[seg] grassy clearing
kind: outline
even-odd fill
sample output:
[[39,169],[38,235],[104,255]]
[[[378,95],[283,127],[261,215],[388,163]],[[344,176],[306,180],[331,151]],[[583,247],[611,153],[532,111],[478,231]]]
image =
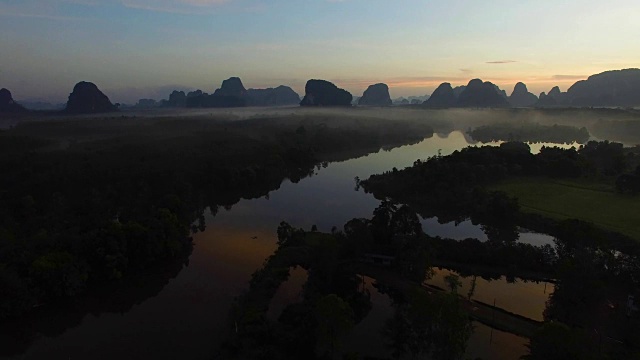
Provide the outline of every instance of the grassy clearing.
[[511,180],[492,186],[491,189],[504,191],[517,198],[523,211],[527,212],[536,213],[556,219],[566,219],[573,218],[592,222],[600,227],[622,233],[640,241],[640,196],[623,195],[616,193],[613,185],[581,180],[559,180],[539,178],[520,178]]

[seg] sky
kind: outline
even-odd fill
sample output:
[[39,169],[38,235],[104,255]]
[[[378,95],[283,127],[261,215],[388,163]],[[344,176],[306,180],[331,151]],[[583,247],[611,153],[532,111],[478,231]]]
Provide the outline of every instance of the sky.
[[115,102],[134,103],[140,98],[167,98],[172,89],[200,89],[211,94],[227,77],[240,76],[246,88],[261,88],[288,85],[303,96],[306,80],[315,78],[329,80],[359,97],[369,84],[383,82],[389,85],[392,97],[430,94],[442,81],[462,86],[475,77],[494,82],[510,94],[516,82],[523,81],[536,95],[557,85],[564,91],[576,81],[606,70],[640,67],[640,20],[640,0],[535,0],[206,0],[0,0],[0,86],[11,90],[15,99],[40,99],[64,103],[76,82],[92,81]]

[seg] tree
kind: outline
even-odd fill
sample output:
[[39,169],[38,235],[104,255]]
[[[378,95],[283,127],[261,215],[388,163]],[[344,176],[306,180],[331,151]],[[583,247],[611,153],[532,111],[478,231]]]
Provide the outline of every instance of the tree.
[[468,315],[460,305],[458,296],[454,294],[437,294],[436,297],[438,313],[436,317],[437,321],[433,332],[434,340],[434,345],[432,353],[433,360],[452,360],[461,359],[466,349],[468,340],[473,332],[473,327]]
[[354,326],[353,317],[353,312],[349,304],[333,293],[318,300],[315,307],[315,313],[318,326],[316,332],[317,339],[316,348],[317,354],[321,357],[333,359],[336,352],[341,347],[341,342],[348,333]]
[[382,331],[383,335],[387,342],[387,346],[392,349],[392,359],[402,359],[409,351],[409,341],[412,336],[412,332],[411,325],[404,311],[397,310],[395,313],[393,318],[387,320]]
[[51,252],[38,257],[32,262],[30,270],[35,281],[39,282],[42,286],[51,296],[58,297],[73,296],[80,292],[84,287],[88,278],[88,274],[85,265],[77,261],[72,255],[67,252]]
[[418,217],[415,212],[410,209],[407,205],[404,205],[399,208],[392,214],[391,221],[390,225],[394,235],[398,235],[412,237],[416,237],[422,233],[422,226]]
[[477,281],[477,275],[473,275],[473,276],[470,288],[467,294],[468,301],[469,299],[470,301],[475,292]]
[[427,355],[436,360],[451,360],[459,359],[463,356],[467,342],[472,332],[472,325],[466,312],[460,307],[457,295],[451,294],[429,294],[421,288],[417,287],[408,293],[408,303],[399,304],[396,310],[396,315],[386,323],[383,333],[393,351],[394,358],[399,358],[410,352],[414,358]]
[[594,348],[593,344],[582,330],[572,329],[564,324],[557,322],[548,322],[543,325],[534,335],[531,339],[529,347],[531,353],[523,357],[523,359],[530,360],[574,360],[603,359],[598,350]]
[[616,183],[616,188],[617,192],[622,193],[628,192],[632,194],[636,194],[640,189],[640,177],[636,175],[632,174],[622,174],[617,178]]
[[374,210],[372,219],[371,220],[372,233],[376,242],[383,244],[389,244],[393,235],[392,226],[392,218],[397,209],[396,205],[395,205],[389,201],[382,201],[380,205]]
[[458,275],[453,274],[449,274],[444,278],[447,284],[451,290],[451,293],[457,294],[457,289],[462,286],[462,284],[460,280]]

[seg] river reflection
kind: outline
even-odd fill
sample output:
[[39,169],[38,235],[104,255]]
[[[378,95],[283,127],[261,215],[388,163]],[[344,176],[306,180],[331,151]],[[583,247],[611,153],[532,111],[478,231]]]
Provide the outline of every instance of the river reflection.
[[[471,296],[471,299],[491,305],[495,302],[495,306],[512,313],[523,316],[536,321],[543,321],[543,314],[549,295],[554,291],[554,284],[545,282],[539,282],[527,281],[517,278],[513,282],[509,283],[504,276],[496,280],[487,280],[478,275],[475,279],[475,288]],[[449,289],[445,277],[452,275],[459,275],[457,272],[446,269],[434,269],[435,273],[433,277],[425,282],[443,289]],[[474,278],[473,276],[464,277],[460,276],[461,285],[457,290],[459,294],[466,296],[469,294]]]
[[[393,317],[395,310],[388,295],[382,293],[374,286],[375,280],[365,276],[365,285],[371,296],[372,307],[370,312],[360,323],[356,325],[347,338],[344,350],[345,353],[357,353],[363,357],[385,358],[391,356],[391,351],[380,338],[386,321]],[[497,360],[512,360],[528,353],[527,345],[529,340],[509,333],[493,329],[481,323],[473,321],[474,332],[467,344],[467,349],[463,358],[468,359],[474,359],[479,358]]]
[[[487,236],[480,225],[474,225],[470,220],[466,220],[458,224],[451,222],[442,224],[438,222],[438,218],[421,219],[423,230],[426,234],[435,237],[437,236],[457,240],[463,240],[469,238],[475,238],[483,242],[488,240]],[[520,229],[519,234],[518,242],[538,246],[550,245],[555,248],[554,238],[549,235],[532,232],[526,229]]]
[[[195,247],[187,265],[154,296],[138,302],[125,312],[86,313],[76,312],[73,316],[80,318],[73,326],[55,335],[39,335],[22,355],[11,357],[15,359],[107,359],[143,358],[164,359],[210,359],[220,344],[228,327],[227,319],[234,298],[246,288],[251,275],[276,248],[276,227],[284,220],[297,227],[309,228],[315,224],[320,231],[329,231],[333,226],[340,227],[354,217],[369,217],[379,203],[373,196],[362,191],[354,191],[354,177],[366,178],[371,174],[384,172],[394,167],[403,168],[412,165],[414,161],[439,154],[446,155],[469,145],[462,133],[456,131],[443,138],[435,136],[417,144],[380,152],[361,158],[330,164],[315,175],[296,184],[286,181],[266,198],[242,200],[229,210],[220,209],[215,217],[206,213],[207,230],[194,236]],[[425,219],[423,225],[428,234],[454,238],[483,237],[482,230],[469,223],[440,225],[433,219]],[[505,285],[504,289],[486,288],[488,301],[493,291],[520,292],[512,285]],[[292,279],[302,280],[304,276],[293,275]],[[354,338],[354,344],[360,341]]]

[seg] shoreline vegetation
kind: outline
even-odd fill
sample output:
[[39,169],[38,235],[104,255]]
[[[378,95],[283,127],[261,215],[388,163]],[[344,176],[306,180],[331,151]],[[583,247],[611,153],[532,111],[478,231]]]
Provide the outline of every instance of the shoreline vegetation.
[[[556,335],[575,338],[576,344],[565,344],[567,353],[580,354],[579,359],[587,355],[591,336],[580,329],[598,328],[606,337],[605,352],[588,358],[604,358],[599,356],[628,357],[638,353],[636,337],[640,330],[640,316],[632,309],[624,321],[626,297],[639,295],[640,239],[633,226],[638,220],[638,213],[629,210],[628,204],[638,205],[635,187],[638,159],[634,149],[623,148],[622,144],[591,141],[577,149],[542,148],[539,154],[533,155],[525,143],[504,143],[499,147],[470,147],[446,156],[435,156],[425,161],[417,160],[412,167],[386,172],[358,182],[360,186],[380,200],[409,205],[424,217],[437,216],[441,222],[470,220],[475,224],[480,224],[489,238],[484,244],[472,239],[444,242],[447,249],[436,254],[444,254],[447,261],[501,268],[505,259],[512,263],[506,267],[517,275],[530,258],[537,258],[536,251],[543,257],[542,268],[558,281],[545,310],[545,325],[532,338],[530,359],[538,359],[553,343],[547,332],[558,331]],[[534,247],[535,251],[512,252],[523,245],[516,242],[518,226],[555,236],[555,247]],[[608,224],[614,218],[618,227]],[[575,192],[590,192],[587,197]]]
[[515,141],[531,143],[543,143],[570,144],[574,143],[585,144],[591,136],[585,126],[580,128],[569,126],[559,125],[545,126],[537,123],[533,124],[517,124],[503,123],[505,124],[487,125],[481,126],[469,131],[469,135],[475,140],[485,143],[497,141]]

